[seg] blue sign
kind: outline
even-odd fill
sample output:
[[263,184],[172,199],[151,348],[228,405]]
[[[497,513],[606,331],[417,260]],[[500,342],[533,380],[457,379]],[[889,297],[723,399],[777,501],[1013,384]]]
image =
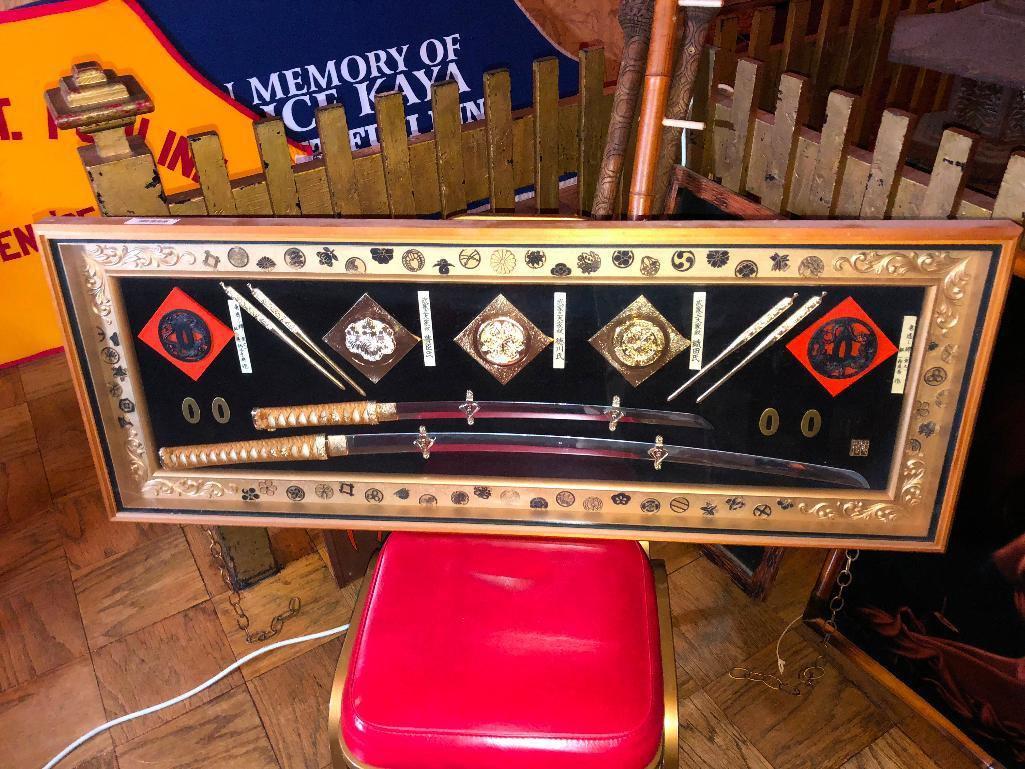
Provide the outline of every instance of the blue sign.
[[376,93],[402,91],[406,105],[407,129],[412,136],[432,129],[430,90],[433,83],[451,79],[459,84],[461,117],[464,123],[483,118],[482,74],[491,69],[507,67],[511,74],[513,108],[529,106],[532,100],[532,60],[547,56],[559,56],[561,94],[570,95],[577,90],[577,64],[546,41],[513,0],[424,2],[358,3],[353,0],[310,0],[287,2],[254,2],[250,0],[141,0],[141,4],[180,52],[204,75],[236,100],[259,111],[281,117],[291,138],[319,147],[313,113],[317,107],[340,102],[345,106],[353,150],[378,143],[373,108]]

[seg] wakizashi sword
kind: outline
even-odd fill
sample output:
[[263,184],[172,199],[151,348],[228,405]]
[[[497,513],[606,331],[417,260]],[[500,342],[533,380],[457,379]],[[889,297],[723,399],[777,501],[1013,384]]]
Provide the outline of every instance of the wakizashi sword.
[[182,470],[201,467],[270,462],[325,460],[335,457],[408,453],[420,453],[426,460],[433,453],[553,454],[653,462],[656,470],[665,462],[746,471],[818,481],[846,487],[870,488],[867,479],[851,470],[784,459],[702,448],[664,444],[660,436],[652,443],[597,438],[521,434],[445,432],[430,434],[422,425],[417,433],[365,433],[346,435],[317,434],[225,443],[161,448],[159,454],[161,465],[168,470]]
[[276,429],[352,425],[375,425],[383,422],[412,420],[465,419],[468,425],[473,425],[476,419],[528,419],[605,421],[613,432],[619,423],[633,423],[692,428],[711,429],[711,423],[698,415],[682,412],[621,407],[619,397],[614,397],[611,406],[578,404],[506,401],[475,401],[472,391],[467,391],[466,401],[434,401],[389,403],[370,401],[347,402],[301,406],[259,407],[252,410],[253,425],[258,429],[272,431]]

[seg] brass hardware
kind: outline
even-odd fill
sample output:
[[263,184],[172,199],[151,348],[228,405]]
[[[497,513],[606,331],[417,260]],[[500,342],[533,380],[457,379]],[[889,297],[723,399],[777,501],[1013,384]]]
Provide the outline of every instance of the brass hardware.
[[435,442],[434,438],[430,437],[425,426],[419,426],[418,436],[413,445],[417,447],[421,452],[424,459],[428,459],[430,456],[430,451]]
[[460,406],[459,408],[466,416],[467,424],[471,426],[474,424],[474,417],[479,412],[480,408],[479,404],[475,401],[472,390],[466,390],[466,403]]
[[196,400],[190,396],[185,398],[182,402],[181,409],[183,417],[189,424],[198,424],[201,419],[201,412]]
[[654,470],[660,470],[664,460],[668,457],[669,453],[664,447],[664,441],[663,436],[659,435],[655,439],[655,444],[648,452],[648,456],[654,461]]
[[780,422],[780,417],[778,412],[775,408],[769,407],[764,410],[760,416],[758,424],[761,434],[767,437],[774,435],[778,430]]
[[609,417],[609,431],[615,431],[619,422],[623,417],[624,413],[620,407],[621,403],[620,396],[613,396],[611,406],[606,412]]
[[815,437],[820,431],[822,424],[822,417],[819,411],[815,409],[810,409],[805,412],[801,421],[801,432],[807,438]]
[[230,408],[223,397],[218,396],[213,399],[211,406],[212,413],[214,420],[220,424],[227,424],[230,420]]

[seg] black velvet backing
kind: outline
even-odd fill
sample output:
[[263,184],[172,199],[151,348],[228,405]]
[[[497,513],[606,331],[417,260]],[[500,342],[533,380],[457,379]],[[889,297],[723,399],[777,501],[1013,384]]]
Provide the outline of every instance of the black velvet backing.
[[[735,354],[669,405],[664,397],[691,375],[688,350],[635,389],[587,343],[592,335],[642,293],[686,338],[691,336],[692,293],[697,289],[708,292],[704,361],[710,361],[732,338],[793,289],[785,286],[705,285],[509,285],[500,291],[548,336],[553,332],[553,291],[568,293],[566,369],[554,371],[550,346],[504,387],[451,340],[500,292],[495,286],[446,280],[425,284],[265,278],[259,286],[316,341],[366,292],[418,337],[417,289],[431,291],[438,367],[425,368],[419,344],[375,386],[340,359],[373,399],[379,401],[461,400],[470,388],[479,400],[526,400],[605,404],[620,394],[624,406],[695,411],[713,423],[714,431],[623,424],[612,436],[604,423],[507,420],[479,420],[473,429],[456,420],[432,422],[430,430],[540,433],[617,438],[650,442],[660,432],[669,444],[685,444],[827,464],[857,470],[878,490],[885,487],[892,458],[902,397],[890,393],[896,355],[835,398],[829,395],[785,348],[786,342],[850,295],[897,345],[903,316],[920,314],[925,291],[921,287],[854,288],[829,285],[801,290],[797,306],[819,289],[829,291],[821,307],[784,340],[765,352],[699,407],[693,400],[753,346]],[[197,383],[133,337],[155,439],[159,447],[268,437],[253,428],[248,413],[254,407],[362,399],[353,391],[339,391],[283,343],[245,315],[245,325],[254,373],[242,375],[234,343],[225,348]],[[752,473],[669,465],[657,473],[648,463],[533,455],[434,455],[427,462],[414,454],[330,459],[331,468],[340,472],[419,473],[746,485],[802,485],[793,480]],[[230,326],[226,298],[216,279],[122,278],[125,307],[134,337],[176,285]],[[802,435],[799,422],[807,409],[817,409],[824,419],[820,433],[810,440]],[[765,438],[758,429],[759,415],[769,406],[779,411],[781,423],[777,434]],[[220,425],[210,415],[210,402],[219,395],[231,406],[231,422]],[[200,424],[188,424],[180,409],[185,397],[193,397],[203,410]],[[416,422],[393,423],[350,431],[416,432]],[[869,457],[849,457],[851,438],[871,440]],[[234,287],[249,296],[241,280]]]

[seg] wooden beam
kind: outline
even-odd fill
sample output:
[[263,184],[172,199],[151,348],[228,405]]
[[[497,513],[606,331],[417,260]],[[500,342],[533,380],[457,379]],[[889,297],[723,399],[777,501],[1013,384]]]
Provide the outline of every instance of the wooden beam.
[[799,213],[813,216],[830,217],[835,214],[845,170],[847,155],[851,141],[851,119],[858,99],[852,94],[837,90],[829,94],[825,118],[813,171],[803,208]]
[[342,104],[334,104],[318,109],[315,114],[317,127],[324,159],[327,182],[333,208],[336,213],[346,216],[360,216],[362,209],[352,153],[346,115]]
[[764,206],[780,213],[787,213],[793,178],[792,171],[798,148],[798,137],[807,119],[808,107],[808,78],[790,73],[784,73],[781,78],[774,122],[765,147],[765,163],[764,182],[761,201]]
[[883,114],[872,157],[872,161],[859,213],[856,218],[869,219],[884,219],[889,215],[897,193],[901,173],[910,143],[915,117],[908,113],[899,110],[887,109]]
[[511,101],[511,84],[508,69],[488,71],[484,76],[484,100],[486,119],[489,191],[491,210],[495,212],[510,212],[515,206],[513,175],[513,147]]
[[409,150],[403,97],[401,92],[393,91],[386,93],[379,93],[375,99],[375,106],[384,172],[389,214],[393,217],[413,217],[416,213],[413,192]]
[[579,213],[582,217],[590,215],[597,177],[608,126],[607,111],[603,109],[605,64],[604,50],[600,47],[582,49],[579,58],[579,81],[580,105],[579,109],[580,141],[578,179]]
[[763,73],[763,64],[753,59],[743,57],[738,59],[732,104],[731,129],[726,135],[722,146],[723,156],[716,163],[717,175],[721,177],[721,185],[733,191],[738,192],[746,188],[748,169],[755,124],[755,114],[757,110],[757,96],[760,92]]
[[226,166],[226,162],[218,134],[212,131],[189,136],[188,140],[200,179],[200,185],[205,203],[203,213],[216,216],[231,216],[238,215]]
[[294,216],[302,214],[292,168],[292,162],[284,125],[279,117],[262,119],[253,123],[254,133],[262,162],[269,195],[274,215],[281,216]]
[[559,168],[558,105],[559,101],[558,84],[558,60],[555,56],[534,60],[533,65],[534,143],[534,178],[536,209],[538,213],[553,213],[559,210]]
[[436,159],[439,184],[440,211],[443,218],[465,211],[467,206],[465,187],[462,147],[462,129],[460,111],[458,83],[452,80],[434,84],[432,88],[432,106],[434,125]]

